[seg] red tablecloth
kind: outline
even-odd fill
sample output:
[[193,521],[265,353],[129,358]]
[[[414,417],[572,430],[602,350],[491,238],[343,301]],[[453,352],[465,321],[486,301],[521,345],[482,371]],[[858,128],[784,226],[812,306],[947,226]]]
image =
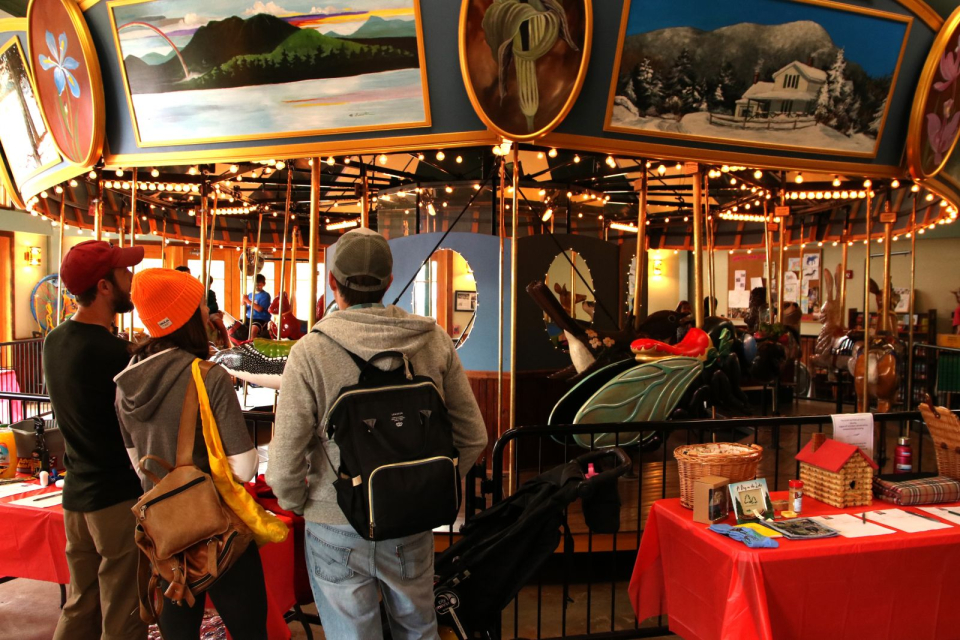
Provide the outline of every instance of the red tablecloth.
[[[0,424],[12,424],[22,420],[23,406],[21,402],[9,400],[0,400]],[[0,369],[0,392],[9,393],[20,393],[20,388],[15,371],[11,369]]]
[[[861,640],[960,639],[960,527],[912,534],[902,533],[862,538],[839,537],[797,542],[780,537],[778,549],[751,549],[692,521],[692,511],[681,507],[679,499],[661,500],[653,504],[642,539],[630,586],[630,598],[639,620],[666,613],[670,629],[686,640],[781,640],[819,638]],[[867,508],[838,509],[804,498],[804,516],[855,512],[895,507],[879,501]]]
[[[7,576],[32,579],[63,584],[69,584],[69,572],[65,554],[66,540],[62,507],[56,506],[42,509],[7,504],[32,493],[28,492],[0,499],[0,577]],[[267,590],[268,618],[268,637],[272,640],[289,640],[291,633],[283,615],[297,602],[294,590],[294,536],[289,534],[285,542],[266,545],[260,548]],[[60,490],[52,486],[41,490],[39,485],[33,495]],[[290,526],[292,521],[281,514],[280,519]]]

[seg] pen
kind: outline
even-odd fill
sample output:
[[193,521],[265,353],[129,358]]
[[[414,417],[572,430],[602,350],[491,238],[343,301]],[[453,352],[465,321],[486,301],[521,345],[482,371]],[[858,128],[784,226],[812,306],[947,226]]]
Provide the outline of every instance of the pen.
[[47,499],[58,496],[62,494],[62,492],[57,492],[55,493],[50,493],[33,499],[32,501],[39,501]]
[[941,511],[945,511],[949,514],[960,517],[960,513],[953,511],[950,510],[946,508],[940,508]]
[[866,525],[866,512],[862,512],[861,517],[862,515],[862,524]]

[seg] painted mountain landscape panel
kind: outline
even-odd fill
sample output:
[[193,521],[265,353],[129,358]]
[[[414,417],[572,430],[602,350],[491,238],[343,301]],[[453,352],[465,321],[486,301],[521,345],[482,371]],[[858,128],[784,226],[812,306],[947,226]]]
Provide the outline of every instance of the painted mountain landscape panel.
[[419,15],[419,0],[327,0],[317,7],[314,0],[211,0],[199,3],[194,0],[118,0],[108,4],[139,146],[182,144],[425,126],[430,122]]
[[618,54],[619,64],[610,95],[605,128],[613,131],[659,135],[762,147],[795,149],[834,154],[874,157],[910,27],[910,18],[856,7],[845,9],[799,0],[739,0],[734,3],[718,3],[712,0],[632,0],[625,9]]

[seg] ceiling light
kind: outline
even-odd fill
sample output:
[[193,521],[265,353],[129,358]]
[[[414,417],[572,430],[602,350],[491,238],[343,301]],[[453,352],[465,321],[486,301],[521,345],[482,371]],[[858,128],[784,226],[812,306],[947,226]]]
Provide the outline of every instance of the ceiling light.
[[795,183],[800,184],[802,184],[804,180],[802,173],[798,173],[795,178]]
[[436,159],[439,161],[443,161],[445,158],[445,153],[442,151],[438,151],[436,155]]
[[839,178],[840,177],[835,177],[832,182],[832,186],[836,187],[840,187],[841,186],[841,182]]
[[666,173],[667,170],[665,166],[666,165],[660,164],[657,169],[657,173],[662,176]]

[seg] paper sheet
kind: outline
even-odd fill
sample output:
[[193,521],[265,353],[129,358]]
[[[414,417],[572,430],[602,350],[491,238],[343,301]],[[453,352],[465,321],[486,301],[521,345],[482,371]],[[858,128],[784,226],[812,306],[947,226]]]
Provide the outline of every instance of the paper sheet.
[[730,290],[728,293],[728,309],[740,308],[745,309],[749,307],[749,292],[745,290]]
[[831,416],[834,430],[833,437],[836,441],[860,447],[872,460],[874,453],[874,426],[873,413],[857,413],[855,414],[835,414]]
[[735,270],[735,276],[734,291],[746,291],[746,270]]
[[800,271],[801,267],[801,261],[799,257],[788,257],[787,262],[787,270],[791,272],[796,272]]
[[13,501],[6,504],[21,506],[25,506],[37,508],[46,508],[62,504],[62,491],[45,495],[33,496]]
[[803,263],[802,274],[804,279],[818,280],[820,276],[820,258],[819,254],[803,254]]
[[4,498],[13,495],[41,489],[39,485],[35,483],[22,482],[20,483],[14,483],[6,485],[0,485],[0,498]]
[[763,277],[751,277],[750,280],[750,286],[751,290],[758,288],[763,287]]
[[[909,533],[946,529],[950,529],[952,525],[937,521],[928,517],[898,509],[886,509],[884,510],[866,512],[866,519]],[[854,516],[860,517],[859,513]]]
[[844,537],[851,538],[868,537],[895,533],[895,530],[875,524],[868,521],[865,524],[862,518],[853,516],[849,514],[837,514],[828,516],[820,516],[809,518],[836,530]]
[[941,519],[960,525],[960,506],[943,507],[937,506],[928,506],[926,507],[917,507],[921,510],[929,513]]

